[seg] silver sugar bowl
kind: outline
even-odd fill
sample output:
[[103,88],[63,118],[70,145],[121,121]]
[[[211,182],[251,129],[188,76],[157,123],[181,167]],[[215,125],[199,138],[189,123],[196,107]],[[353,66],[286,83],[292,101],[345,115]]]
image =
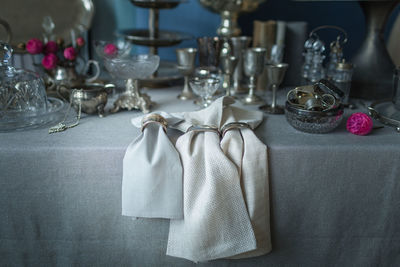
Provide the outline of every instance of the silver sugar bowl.
[[104,117],[105,112],[104,109],[107,103],[108,96],[115,88],[115,84],[105,84],[105,85],[97,83],[91,84],[84,84],[71,89],[70,98],[71,105],[78,111],[80,106],[82,112],[89,114],[98,114],[99,117]]

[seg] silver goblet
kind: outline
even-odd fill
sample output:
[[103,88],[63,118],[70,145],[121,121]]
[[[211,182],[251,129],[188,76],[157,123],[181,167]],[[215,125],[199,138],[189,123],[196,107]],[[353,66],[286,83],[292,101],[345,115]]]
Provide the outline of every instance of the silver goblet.
[[221,67],[224,75],[223,80],[222,86],[225,90],[226,92],[226,96],[231,96],[231,92],[233,91],[232,84],[231,82],[233,74],[236,68],[239,59],[233,56],[223,56],[225,57],[221,57],[220,62],[221,60]]
[[249,91],[248,95],[244,98],[242,100],[243,103],[252,105],[257,104],[262,104],[263,102],[261,98],[254,93],[256,86],[256,77],[262,73],[264,68],[265,60],[266,48],[256,47],[254,48],[250,48],[245,50],[244,55],[244,59],[243,63],[244,71],[245,75],[249,77]]
[[193,73],[195,65],[195,61],[197,52],[197,48],[179,48],[181,49],[176,49],[176,54],[178,66],[177,67],[180,72],[184,75],[184,86],[181,94],[177,96],[181,100],[186,100],[191,99],[193,98],[193,94],[189,86],[189,76]]
[[262,110],[268,113],[273,114],[284,114],[284,107],[276,105],[276,92],[280,85],[283,81],[286,71],[288,68],[288,64],[284,63],[280,63],[276,64],[267,64],[265,67],[267,72],[267,76],[268,80],[272,87],[272,101],[271,105],[265,105],[259,108]]
[[241,87],[241,84],[243,76],[243,51],[248,48],[250,44],[252,39],[251,37],[244,36],[240,36],[238,37],[234,37],[230,38],[230,39],[232,46],[233,56],[234,56],[239,59],[233,76],[233,85],[234,89],[231,93],[234,95],[238,93],[243,93],[245,89]]
[[223,39],[218,37],[199,37],[201,38],[197,38],[198,49],[199,55],[199,63],[200,67],[213,67],[218,68],[220,55],[223,45]]

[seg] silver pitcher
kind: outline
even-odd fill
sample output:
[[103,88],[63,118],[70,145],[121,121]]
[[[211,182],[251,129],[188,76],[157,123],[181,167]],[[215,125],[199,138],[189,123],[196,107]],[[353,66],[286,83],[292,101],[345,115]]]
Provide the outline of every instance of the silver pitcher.
[[[92,83],[97,80],[100,74],[100,67],[98,62],[94,60],[88,60],[86,63],[82,73],[78,72],[75,63],[70,62],[63,64],[57,65],[55,69],[47,71],[45,79],[47,90],[50,95],[54,92],[61,92],[64,90],[60,90],[60,86],[63,85],[63,88],[71,88],[79,86],[86,83]],[[86,76],[85,74],[89,68],[90,65],[93,65],[95,69],[94,75],[90,77]],[[68,99],[70,91],[61,94],[63,98]]]

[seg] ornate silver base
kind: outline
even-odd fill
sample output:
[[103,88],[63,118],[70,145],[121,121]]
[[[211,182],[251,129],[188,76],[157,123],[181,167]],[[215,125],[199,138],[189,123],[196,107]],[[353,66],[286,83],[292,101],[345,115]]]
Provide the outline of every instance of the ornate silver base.
[[246,97],[242,98],[242,103],[248,105],[256,105],[263,104],[264,102],[259,96],[252,94],[247,95]]
[[114,107],[111,110],[112,113],[115,113],[122,109],[132,110],[133,109],[138,109],[145,113],[150,113],[150,107],[156,103],[151,101],[150,97],[146,94],[142,94],[139,92],[138,81],[131,79],[127,79],[125,91],[114,103]]
[[273,107],[269,105],[264,105],[260,107],[259,108],[259,109],[267,113],[272,114],[284,114],[284,108],[281,106],[277,106]]
[[179,99],[182,100],[189,100],[194,98],[193,93],[189,91],[184,91],[176,97]]

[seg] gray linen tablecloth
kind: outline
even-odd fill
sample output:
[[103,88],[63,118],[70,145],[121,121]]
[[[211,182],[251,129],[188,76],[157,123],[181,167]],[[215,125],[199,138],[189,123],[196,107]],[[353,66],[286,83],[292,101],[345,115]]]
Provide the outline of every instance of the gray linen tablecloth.
[[[138,111],[118,113],[105,118],[85,117],[79,126],[62,133],[49,135],[46,128],[20,132],[0,133],[0,266],[190,266],[194,264],[186,260],[165,256],[169,221],[158,219],[143,219],[135,220],[121,216],[121,188],[123,155],[129,143],[139,134],[139,130],[131,125],[130,118],[140,115]],[[345,130],[344,122],[334,133],[315,135],[296,131],[287,123],[283,115],[268,115],[255,133],[269,146],[272,230],[273,249],[270,254],[256,258],[240,260],[219,260],[198,265],[236,266],[400,266],[400,135],[388,127],[378,130],[367,136],[361,137],[350,134]],[[192,110],[198,108],[190,102],[177,101],[178,89],[158,89],[148,92],[158,104],[156,109],[172,112]],[[170,132],[174,137],[178,132]]]

